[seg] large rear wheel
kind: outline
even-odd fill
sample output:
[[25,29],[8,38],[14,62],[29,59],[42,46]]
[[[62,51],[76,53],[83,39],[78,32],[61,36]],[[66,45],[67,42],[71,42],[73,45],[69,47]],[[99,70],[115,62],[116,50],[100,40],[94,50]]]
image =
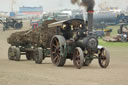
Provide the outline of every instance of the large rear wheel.
[[76,47],[76,48],[73,55],[73,62],[77,69],[78,68],[79,69],[83,66],[84,62],[84,55],[82,49],[80,47]]
[[66,58],[64,55],[64,45],[66,42],[64,37],[62,36],[56,35],[52,38],[50,46],[51,48],[51,59],[54,65],[55,64],[57,66],[63,66],[65,64]]

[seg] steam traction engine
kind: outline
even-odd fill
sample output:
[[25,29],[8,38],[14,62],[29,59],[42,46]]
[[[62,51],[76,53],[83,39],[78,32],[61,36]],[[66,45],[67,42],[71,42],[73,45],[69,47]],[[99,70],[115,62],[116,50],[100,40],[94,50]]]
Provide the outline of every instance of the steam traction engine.
[[79,19],[73,19],[71,20],[58,22],[50,24],[49,27],[56,27],[57,29],[57,35],[54,35],[52,39],[50,44],[51,58],[52,62],[57,66],[63,66],[65,63],[67,58],[73,60],[74,65],[79,69],[84,65],[84,66],[88,66],[92,61],[94,59],[98,59],[99,63],[102,68],[106,68],[109,65],[110,57],[109,53],[106,48],[103,47],[98,45],[98,40],[95,34],[93,33],[92,28],[93,12],[88,12],[88,26],[87,28],[87,23],[84,23],[84,21]]
[[79,69],[83,66],[87,66],[91,63],[93,59],[98,59],[99,63],[102,68],[106,68],[109,65],[110,57],[109,53],[105,47],[99,46],[97,36],[96,38],[96,34],[92,31],[93,12],[88,12],[88,23],[85,23],[84,20],[78,19],[65,20],[63,21],[53,23],[48,25],[49,28],[47,29],[54,29],[52,28],[56,27],[56,35],[54,34],[51,40],[51,42],[49,42],[50,48],[48,48],[39,44],[38,43],[34,46],[28,44],[24,46],[25,45],[16,45],[16,43],[9,48],[8,53],[9,60],[14,60],[19,61],[21,55],[25,55],[25,53],[28,60],[29,60],[33,59],[37,64],[41,64],[45,57],[51,57],[52,63],[56,65],[57,66],[64,66],[66,59],[70,59],[73,60],[74,65]]

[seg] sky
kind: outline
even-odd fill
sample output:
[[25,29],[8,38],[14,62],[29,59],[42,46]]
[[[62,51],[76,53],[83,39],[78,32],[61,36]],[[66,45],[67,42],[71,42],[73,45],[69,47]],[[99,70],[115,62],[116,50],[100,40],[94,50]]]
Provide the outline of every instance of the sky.
[[[70,0],[15,0],[15,3],[13,9],[14,7],[14,11],[18,11],[18,8],[22,6],[32,6],[30,7],[39,6],[43,6],[44,10],[44,11],[53,10],[64,8],[71,8],[75,9],[76,8],[80,8],[76,5],[72,5],[70,2]],[[128,8],[128,0],[95,0],[96,2],[95,10],[96,9],[98,9],[98,4],[100,4],[102,2],[107,1],[106,5],[107,4],[109,6],[116,6],[122,9],[126,8],[127,6]],[[0,11],[11,11],[11,0],[0,0]]]

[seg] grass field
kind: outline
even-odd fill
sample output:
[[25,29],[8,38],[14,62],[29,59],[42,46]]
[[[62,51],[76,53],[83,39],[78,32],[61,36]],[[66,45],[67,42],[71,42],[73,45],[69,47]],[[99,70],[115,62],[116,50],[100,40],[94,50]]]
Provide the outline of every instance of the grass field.
[[117,30],[121,27],[118,25],[114,26],[116,25],[112,26],[108,26],[107,28],[112,28],[112,32],[111,35],[116,35],[117,34]]
[[110,47],[128,47],[128,42],[108,42],[104,41],[101,39],[99,39],[99,45]]
[[[99,39],[99,44],[103,46],[112,47],[128,47],[128,42],[108,42],[104,41],[101,39]],[[112,28],[113,32],[112,30],[111,36],[117,35],[117,30],[121,27],[118,25],[114,26],[109,26],[106,28]]]

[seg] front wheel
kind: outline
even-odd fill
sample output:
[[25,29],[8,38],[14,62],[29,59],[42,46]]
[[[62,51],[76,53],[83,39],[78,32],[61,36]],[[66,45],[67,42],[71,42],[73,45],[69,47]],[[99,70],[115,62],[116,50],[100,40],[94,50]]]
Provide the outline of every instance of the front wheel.
[[81,48],[77,47],[74,52],[73,57],[73,62],[77,69],[78,68],[79,69],[83,66],[84,62],[84,56],[83,52]]
[[110,60],[110,55],[108,51],[106,51],[108,50],[104,48],[100,50],[99,59],[98,57],[99,65],[103,68],[107,68],[109,64]]

